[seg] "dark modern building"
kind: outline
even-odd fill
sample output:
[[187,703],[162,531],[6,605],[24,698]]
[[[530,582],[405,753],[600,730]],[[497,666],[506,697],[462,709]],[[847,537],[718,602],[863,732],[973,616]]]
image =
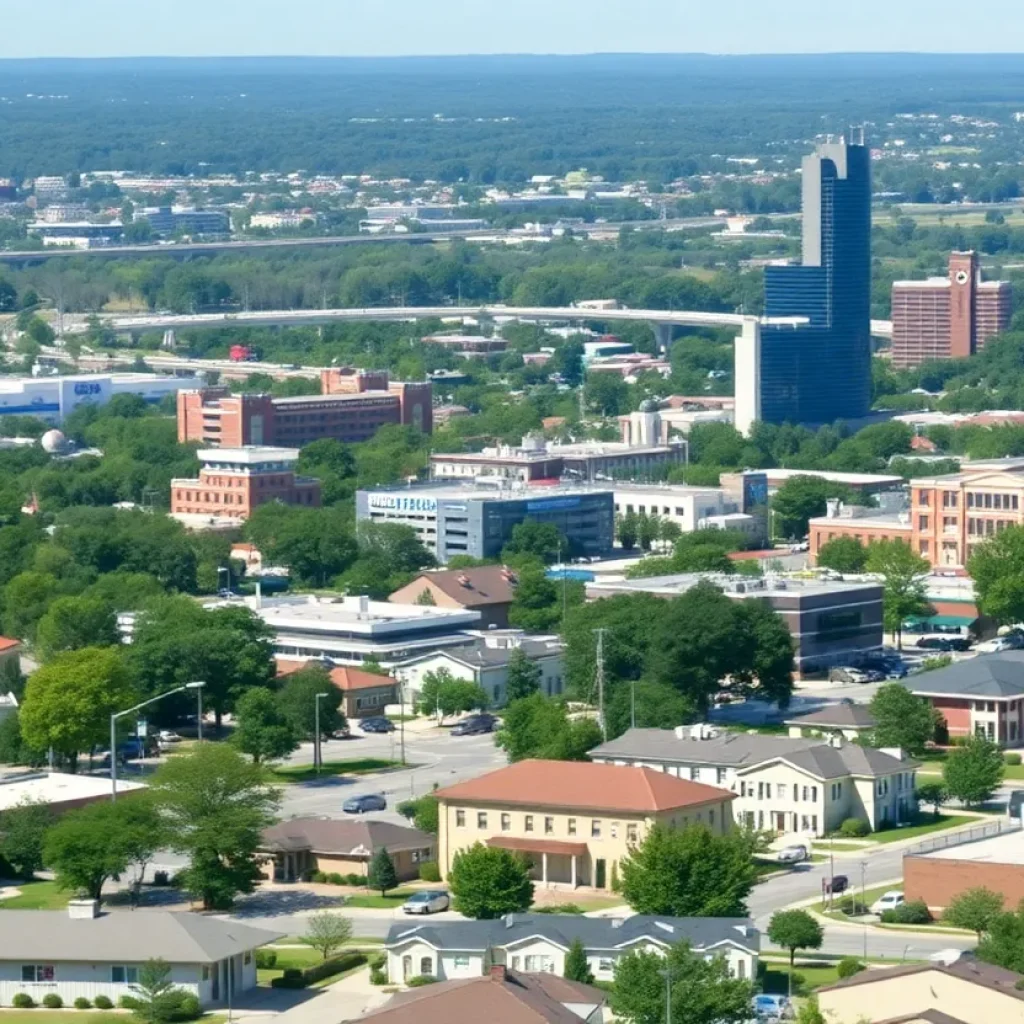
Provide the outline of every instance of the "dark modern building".
[[803,239],[801,265],[765,268],[765,316],[770,317],[808,317],[809,323],[798,328],[763,327],[761,350],[761,417],[765,422],[815,424],[865,417],[870,407],[870,301],[871,279],[870,248],[871,213],[870,153],[861,136],[858,144],[843,138],[818,145],[814,154],[804,157],[802,168]]

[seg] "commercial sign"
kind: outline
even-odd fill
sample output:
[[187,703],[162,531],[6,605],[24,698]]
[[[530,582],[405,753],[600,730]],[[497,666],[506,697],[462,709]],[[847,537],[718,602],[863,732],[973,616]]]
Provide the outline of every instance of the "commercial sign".
[[743,478],[743,509],[745,513],[768,504],[768,490],[767,475],[763,473],[744,473]]
[[99,382],[76,382],[74,385],[74,394],[77,396],[91,396],[100,395],[102,390]]
[[580,497],[571,497],[569,498],[560,498],[530,501],[527,504],[527,513],[554,511],[576,508],[582,503]]
[[424,497],[404,496],[389,494],[370,494],[368,498],[368,508],[373,509],[410,513],[437,513],[437,499]]

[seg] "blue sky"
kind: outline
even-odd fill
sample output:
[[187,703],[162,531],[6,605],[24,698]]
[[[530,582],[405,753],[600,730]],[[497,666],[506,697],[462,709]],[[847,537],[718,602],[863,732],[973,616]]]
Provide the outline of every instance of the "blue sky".
[[949,52],[1024,51],[1024,5],[1015,0],[649,0],[279,0],[0,0],[0,57],[188,55],[376,55],[498,53],[679,52],[747,53],[911,50]]

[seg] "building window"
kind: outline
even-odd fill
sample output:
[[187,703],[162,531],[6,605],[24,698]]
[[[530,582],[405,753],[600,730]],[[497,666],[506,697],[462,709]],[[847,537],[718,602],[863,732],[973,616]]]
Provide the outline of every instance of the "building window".
[[524,970],[528,973],[554,973],[554,961],[552,957],[547,955],[526,955],[524,959]]
[[468,968],[470,965],[470,957],[467,955],[455,955],[453,958],[453,966],[456,968]]
[[926,540],[919,540],[919,555],[926,557],[929,555],[929,542]]
[[534,815],[525,815],[524,820],[524,828],[526,832],[533,832],[534,828]]
[[613,840],[618,838],[619,822],[613,820],[610,825],[610,836]]
[[727,770],[724,768],[717,768],[716,773],[716,781],[718,785],[724,785],[726,782],[727,774]]
[[138,980],[138,968],[133,966],[116,965],[112,965],[110,969],[111,973],[111,982],[118,984],[137,984]]
[[547,816],[544,820],[544,828],[545,834],[553,834],[554,830],[554,817]]
[[926,490],[917,490],[917,496],[918,504],[927,506],[930,503],[929,498],[929,492]]
[[928,530],[929,526],[929,517],[926,515],[919,515],[919,522],[918,526],[919,530],[924,531]]
[[487,812],[477,812],[477,825],[478,829],[486,829],[488,826],[488,817]]
[[591,838],[601,838],[601,830],[602,824],[600,820],[594,819],[591,824]]
[[711,808],[708,813],[708,820],[710,826],[714,826],[715,820],[715,809]]
[[432,957],[422,957],[420,963],[420,975],[432,975],[433,969]]
[[464,810],[460,809],[456,811],[455,817],[456,827],[464,828],[466,824],[466,815]]
[[511,815],[508,813],[502,813],[500,822],[502,831],[509,831],[511,827]]
[[55,980],[55,969],[53,965],[22,965],[21,972],[21,980],[24,982],[47,982]]
[[638,835],[638,828],[636,824],[627,824],[626,829],[626,834],[627,842],[634,845],[637,841]]
[[699,781],[699,776],[700,772],[699,768],[695,766],[691,766],[689,770],[689,777],[691,781]]
[[786,784],[780,783],[776,785],[776,795],[778,799],[785,799],[786,795]]
[[567,831],[569,835],[576,835],[577,827],[575,818],[569,818],[567,821]]
[[599,958],[597,967],[598,973],[614,973],[615,960],[611,958]]

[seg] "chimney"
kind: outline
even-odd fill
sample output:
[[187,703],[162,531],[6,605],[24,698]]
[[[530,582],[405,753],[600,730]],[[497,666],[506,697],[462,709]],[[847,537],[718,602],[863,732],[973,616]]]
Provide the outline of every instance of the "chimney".
[[99,915],[99,901],[92,899],[73,899],[68,902],[68,915],[70,919],[80,920],[87,919],[96,919]]
[[506,965],[502,964],[493,964],[490,966],[489,975],[491,981],[499,983],[504,983],[506,979]]
[[904,750],[900,747],[886,747],[884,748],[880,748],[881,752],[889,755],[900,761],[904,760],[906,756]]
[[512,928],[515,922],[515,917],[513,913],[507,913],[504,918],[505,928]]
[[677,739],[683,739],[688,731],[686,726],[679,725],[675,727],[673,731]]
[[832,732],[827,739],[830,746],[836,749],[841,749],[844,744],[844,738],[841,732]]
[[261,585],[258,581],[255,585],[255,605],[256,609],[262,608],[262,592]]
[[839,499],[834,498],[826,499],[826,518],[833,519],[838,517],[841,507],[841,503]]
[[358,598],[358,609],[360,615],[366,615],[369,611],[369,596],[363,595]]

